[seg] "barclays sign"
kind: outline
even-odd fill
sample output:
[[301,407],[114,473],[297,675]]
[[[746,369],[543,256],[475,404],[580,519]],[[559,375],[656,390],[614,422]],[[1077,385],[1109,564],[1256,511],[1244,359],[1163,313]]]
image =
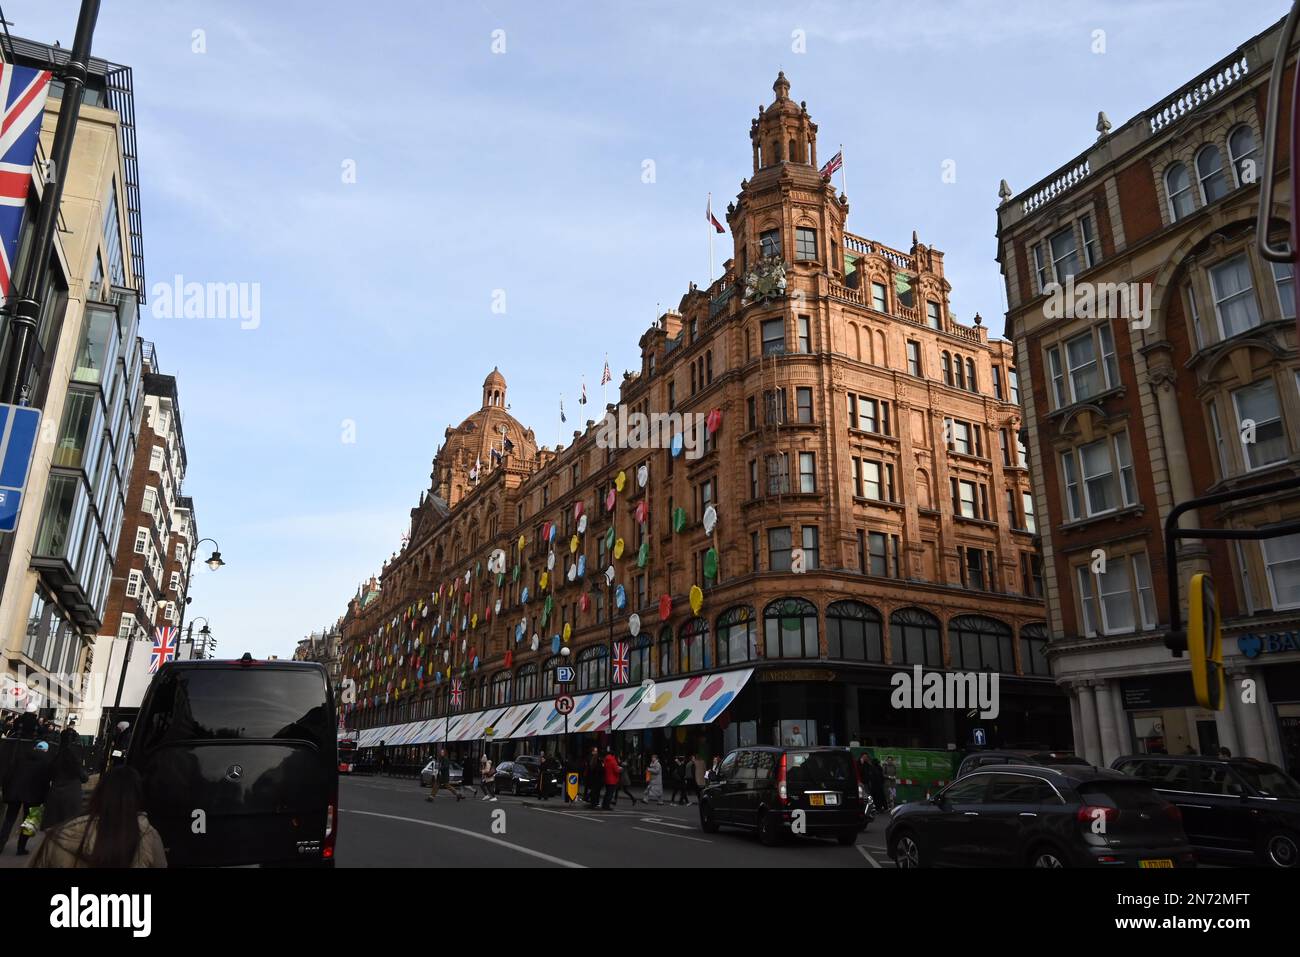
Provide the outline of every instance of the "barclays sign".
[[1270,654],[1290,652],[1300,652],[1300,635],[1293,631],[1262,634],[1249,634],[1241,636],[1237,639],[1238,649],[1242,655],[1249,659],[1257,658],[1262,654]]

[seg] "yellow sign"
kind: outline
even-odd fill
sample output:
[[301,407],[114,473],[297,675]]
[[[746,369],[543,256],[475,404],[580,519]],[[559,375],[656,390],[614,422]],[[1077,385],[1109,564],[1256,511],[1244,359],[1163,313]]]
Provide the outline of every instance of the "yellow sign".
[[1187,644],[1190,657],[1194,692],[1198,703],[1205,708],[1217,711],[1222,709],[1225,685],[1222,646],[1221,620],[1216,591],[1211,576],[1205,573],[1197,573],[1192,577],[1189,592],[1189,616]]
[[571,772],[566,774],[566,789],[568,797],[570,801],[576,801],[578,797],[579,785],[579,774]]

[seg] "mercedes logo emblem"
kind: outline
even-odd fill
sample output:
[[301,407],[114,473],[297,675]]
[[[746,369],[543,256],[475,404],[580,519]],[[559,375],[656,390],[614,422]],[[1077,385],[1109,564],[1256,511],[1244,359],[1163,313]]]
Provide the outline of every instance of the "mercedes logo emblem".
[[232,782],[240,779],[242,775],[242,767],[236,764],[229,767],[225,775],[225,779]]

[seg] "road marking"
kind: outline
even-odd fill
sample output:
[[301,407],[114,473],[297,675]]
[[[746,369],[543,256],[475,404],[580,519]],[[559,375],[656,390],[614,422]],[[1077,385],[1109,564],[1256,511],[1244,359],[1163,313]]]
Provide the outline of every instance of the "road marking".
[[645,828],[633,826],[632,829],[646,833],[654,834],[660,836],[665,836],[704,843],[713,843],[711,841],[695,837],[690,837],[683,835],[679,835],[668,832],[657,831]]
[[487,842],[530,856],[569,868],[585,869],[585,865],[570,861],[473,831],[441,823],[412,818],[340,807],[341,811],[442,829]]
[[863,845],[854,845],[857,849],[873,868],[882,869],[882,865],[869,853]]
[[686,830],[697,830],[697,826],[677,824],[661,820],[657,818],[641,818],[641,822],[655,824],[661,826],[673,827]]
[[605,823],[604,819],[579,813],[541,808],[529,805],[523,805],[535,811],[560,815],[568,818],[572,818],[599,823]]

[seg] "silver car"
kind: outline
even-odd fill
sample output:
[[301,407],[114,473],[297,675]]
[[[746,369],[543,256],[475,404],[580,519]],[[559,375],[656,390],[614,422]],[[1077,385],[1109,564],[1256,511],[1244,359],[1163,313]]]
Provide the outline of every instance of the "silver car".
[[[434,758],[427,763],[420,773],[421,786],[429,789],[432,785],[434,774],[437,773],[438,759]],[[463,775],[463,770],[461,765],[453,761],[450,764],[447,786],[457,786],[461,784]]]

